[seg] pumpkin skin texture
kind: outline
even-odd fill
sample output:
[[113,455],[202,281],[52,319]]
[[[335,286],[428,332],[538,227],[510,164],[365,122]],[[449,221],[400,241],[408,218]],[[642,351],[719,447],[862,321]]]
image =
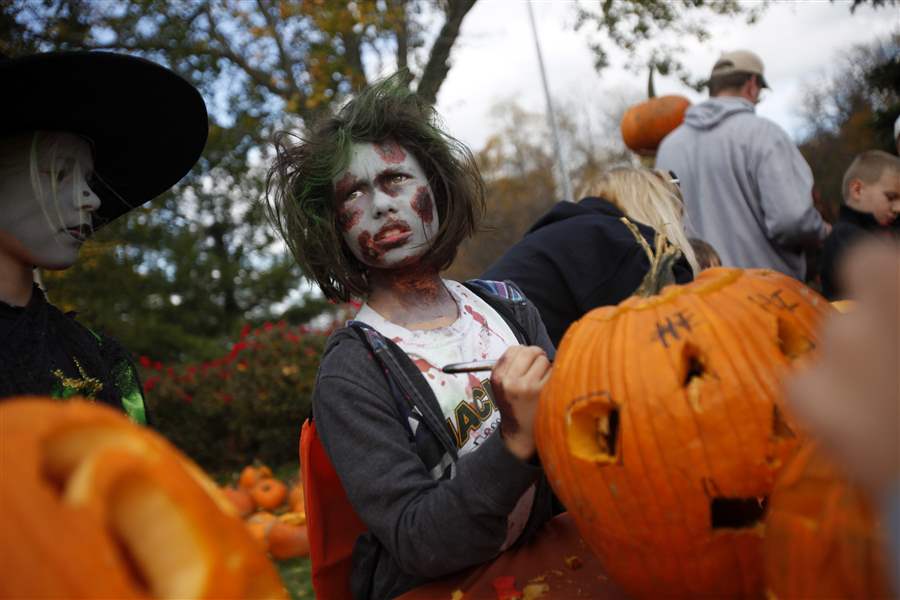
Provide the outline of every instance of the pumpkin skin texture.
[[264,465],[259,467],[248,465],[242,471],[239,477],[238,487],[242,489],[250,490],[261,480],[274,477],[270,468]]
[[239,516],[245,518],[255,511],[256,506],[249,492],[241,488],[225,487],[221,489],[223,493],[234,506]]
[[560,345],[551,376],[541,393],[534,434],[542,463],[552,486],[574,519],[581,534],[599,557],[610,574],[633,598],[759,597],[762,592],[762,500],[770,494],[778,470],[795,449],[800,435],[780,403],[781,377],[794,361],[814,348],[819,321],[832,309],[826,300],[797,281],[774,271],[715,268],[703,271],[692,284],[667,286],[660,294],[644,298],[633,296],[617,306],[593,309],[567,331]]
[[288,503],[291,511],[305,514],[305,504],[304,491],[301,484],[297,482],[290,490],[288,498]]
[[817,450],[816,444],[806,444],[781,472],[772,493],[770,508],[766,518],[765,569],[767,596],[771,599],[810,598],[827,598],[862,599],[895,597],[889,581],[885,548],[885,534],[863,491],[847,481],[839,470]]
[[0,544],[0,598],[60,597],[65,598],[287,598],[274,567],[256,545],[228,500],[205,474],[158,434],[131,423],[127,417],[108,407],[76,399],[63,403],[44,398],[15,398],[0,403],[0,463],[4,472],[0,484],[0,528],[12,543]]
[[284,502],[287,497],[287,488],[285,484],[278,480],[273,478],[268,478],[260,481],[254,486],[250,492],[251,497],[258,507],[264,510],[272,510],[278,507]]
[[268,549],[273,558],[281,560],[309,555],[309,542],[306,525],[294,525],[280,520],[271,527],[268,536]]
[[640,155],[654,155],[662,140],[683,122],[685,112],[690,105],[690,101],[685,97],[678,95],[667,95],[649,99],[643,102],[633,105],[626,110],[621,122],[621,130],[623,141],[628,148]]

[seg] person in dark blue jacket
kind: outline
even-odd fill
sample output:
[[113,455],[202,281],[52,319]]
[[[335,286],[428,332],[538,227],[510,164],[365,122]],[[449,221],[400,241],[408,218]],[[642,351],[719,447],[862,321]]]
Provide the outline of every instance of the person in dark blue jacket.
[[873,236],[899,236],[900,232],[896,226],[900,220],[900,158],[878,150],[873,150],[862,153],[855,158],[845,173],[842,184],[843,203],[840,208],[839,219],[824,244],[822,274],[822,292],[830,300],[846,299],[847,294],[837,276],[839,265],[849,248],[859,243],[862,239]]
[[649,268],[649,261],[641,246],[621,219],[626,216],[634,221],[652,248],[656,233],[664,234],[684,255],[675,265],[674,274],[677,283],[688,283],[699,269],[682,225],[683,209],[677,185],[669,177],[655,171],[630,166],[612,168],[587,187],[590,195],[576,203],[559,202],[530,228],[521,241],[514,245],[481,276],[488,280],[511,280],[522,289],[528,299],[536,305],[553,343],[557,347],[569,325],[595,307],[617,304],[627,298],[637,289]]

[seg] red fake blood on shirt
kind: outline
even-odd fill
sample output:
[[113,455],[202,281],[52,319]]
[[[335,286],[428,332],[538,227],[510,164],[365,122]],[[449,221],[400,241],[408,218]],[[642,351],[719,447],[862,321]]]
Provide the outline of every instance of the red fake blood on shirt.
[[481,327],[486,329],[495,335],[502,340],[503,338],[500,334],[490,328],[485,317],[483,315],[472,308],[471,305],[465,304],[464,308]]
[[390,164],[398,164],[403,162],[406,157],[406,153],[399,144],[391,140],[389,140],[382,143],[377,143],[373,145],[376,152],[383,161]]
[[471,373],[468,373],[468,379],[469,387],[473,390],[480,388],[482,384],[478,378]]
[[421,372],[425,374],[430,378],[433,379],[435,378],[433,374],[429,373],[430,370],[435,369],[436,371],[436,367],[424,359],[419,358],[413,360],[414,364],[418,367]]
[[429,190],[427,186],[420,186],[417,190],[411,201],[411,207],[425,224],[430,224],[433,220],[433,201]]

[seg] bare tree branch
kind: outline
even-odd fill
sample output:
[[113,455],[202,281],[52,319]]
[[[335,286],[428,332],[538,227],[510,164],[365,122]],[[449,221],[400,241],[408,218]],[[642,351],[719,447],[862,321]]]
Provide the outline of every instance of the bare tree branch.
[[286,52],[275,20],[270,12],[269,8],[264,5],[263,0],[257,0],[257,4],[266,21],[268,27],[271,33],[278,52],[279,60],[280,65],[286,76],[286,82],[291,96],[295,95],[299,98],[301,107],[305,99],[305,95],[298,86],[294,76],[291,61]]
[[227,39],[219,32],[217,23],[208,5],[205,12],[209,21],[210,37],[216,41],[221,46],[218,50],[210,45],[210,54],[228,59],[237,66],[239,66],[254,82],[270,91],[272,93],[283,97],[286,91],[278,87],[267,74],[251,65],[238,53],[232,49]]
[[436,101],[437,94],[450,69],[449,58],[451,50],[458,36],[463,19],[477,0],[449,0],[446,11],[447,18],[433,45],[429,58],[418,86],[418,92],[421,97],[432,104]]

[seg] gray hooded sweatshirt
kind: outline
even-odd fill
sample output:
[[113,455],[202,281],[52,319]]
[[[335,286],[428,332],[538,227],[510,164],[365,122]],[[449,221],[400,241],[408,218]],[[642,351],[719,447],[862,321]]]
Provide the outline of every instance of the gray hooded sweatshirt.
[[755,115],[753,104],[746,99],[734,97],[715,97],[687,109],[684,123],[664,139],[657,154],[656,168],[676,173],[680,181],[688,218],[688,233],[712,244],[726,266],[772,268],[803,281],[805,274],[804,247],[824,238],[827,227],[812,203],[813,178],[810,168],[788,135],[775,123]]

